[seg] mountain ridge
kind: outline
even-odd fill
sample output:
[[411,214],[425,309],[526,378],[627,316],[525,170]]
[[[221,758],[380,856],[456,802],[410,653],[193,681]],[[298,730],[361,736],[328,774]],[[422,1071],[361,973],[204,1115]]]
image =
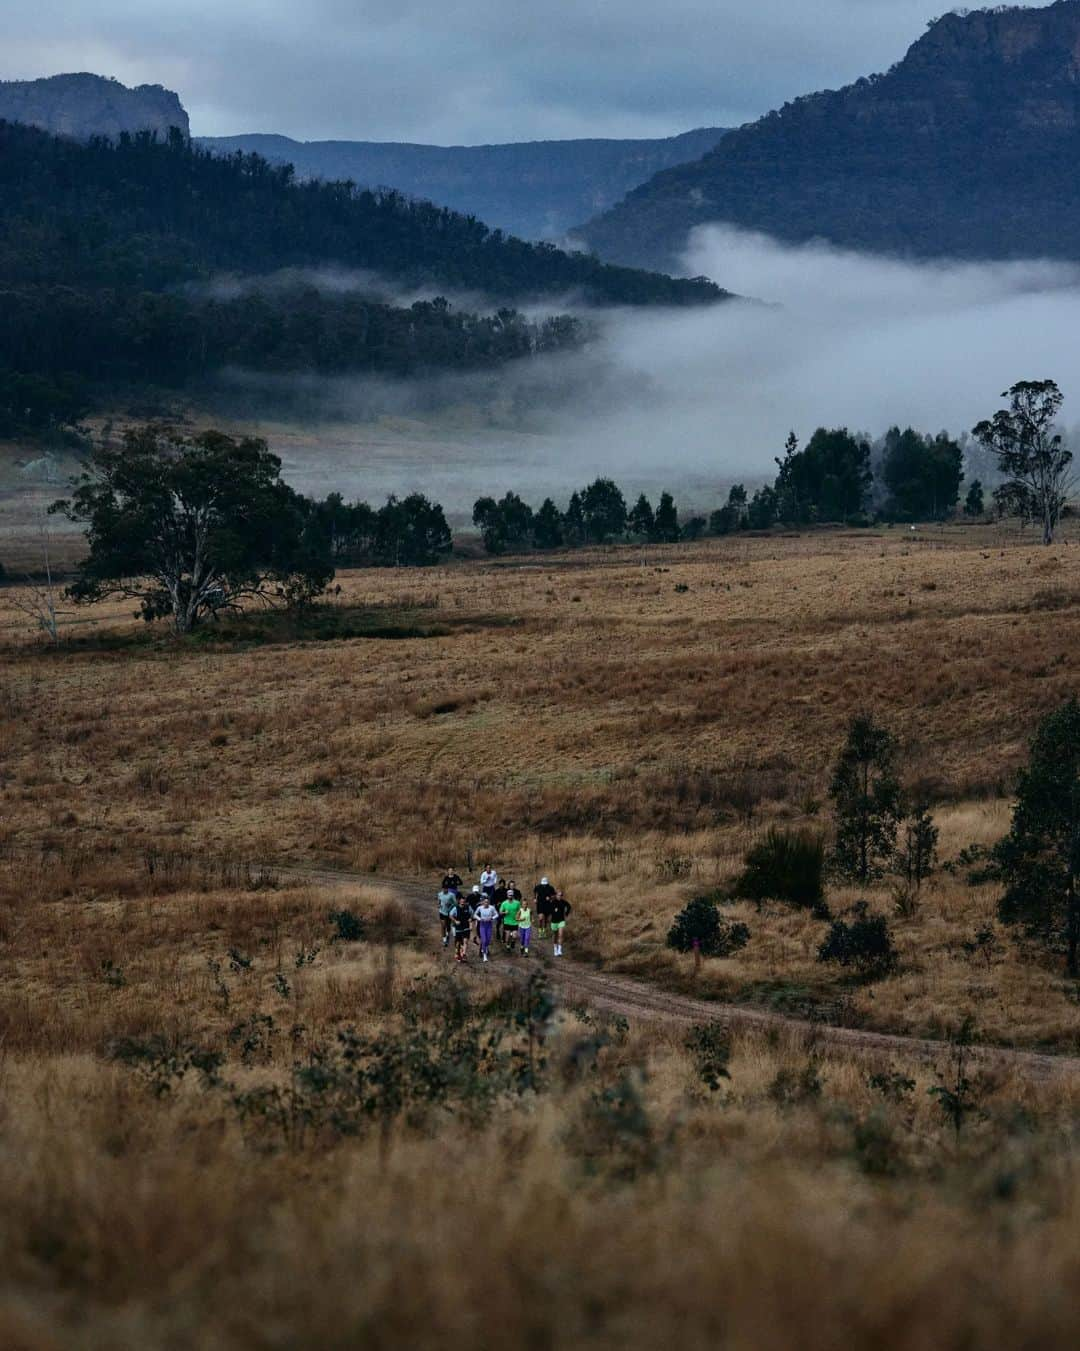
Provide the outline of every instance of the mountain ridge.
[[587,214],[594,214],[618,202],[629,190],[663,168],[699,158],[725,134],[724,128],[698,128],[672,137],[653,139],[589,138],[445,146],[408,142],[333,140],[303,141],[268,133],[195,138],[200,146],[215,153],[256,152],[272,163],[292,163],[300,178],[349,179],[368,187],[390,187],[478,217],[491,226],[524,238],[559,240]]
[[917,257],[1008,258],[1039,256],[1080,260],[1080,186],[1072,169],[1080,155],[1080,1],[1059,0],[1048,8],[1004,8],[947,14],[935,21],[888,72],[865,77],[844,88],[804,96],[732,132],[698,161],[663,171],[574,233],[601,256],[627,265],[671,268],[694,226],[715,222],[761,231],[791,243],[822,239],[845,247]]

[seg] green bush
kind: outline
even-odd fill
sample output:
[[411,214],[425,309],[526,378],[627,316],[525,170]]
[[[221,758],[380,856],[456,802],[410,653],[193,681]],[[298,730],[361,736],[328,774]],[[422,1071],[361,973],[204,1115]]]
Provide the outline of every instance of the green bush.
[[720,915],[715,901],[708,897],[696,897],[677,915],[667,937],[667,946],[681,952],[695,951],[695,947],[705,956],[723,957],[731,955],[745,946],[751,934],[746,924],[724,920]]
[[824,905],[823,881],[825,858],[824,844],[821,837],[804,831],[792,832],[773,827],[745,854],[745,870],[735,883],[733,893],[736,897],[761,902],[767,899],[781,900],[795,905],[820,910]]
[[329,919],[335,930],[331,942],[355,942],[362,941],[365,935],[364,925],[362,919],[350,910],[345,909],[329,913]]
[[852,918],[850,923],[840,919],[833,922],[825,939],[819,947],[818,960],[824,962],[835,962],[842,966],[853,968],[862,979],[871,980],[883,977],[895,970],[898,959],[886,919],[882,916],[867,914],[867,902],[858,902],[850,911]]

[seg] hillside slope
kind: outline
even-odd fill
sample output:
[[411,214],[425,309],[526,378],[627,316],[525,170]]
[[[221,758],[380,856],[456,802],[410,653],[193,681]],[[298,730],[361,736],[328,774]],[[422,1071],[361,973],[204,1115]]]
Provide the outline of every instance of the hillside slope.
[[255,152],[274,164],[291,163],[302,178],[347,179],[368,187],[390,187],[478,217],[491,226],[528,239],[558,239],[579,222],[614,205],[633,188],[665,168],[697,159],[715,145],[725,133],[721,128],[703,128],[668,138],[632,140],[586,139],[475,146],[452,146],[336,140],[305,142],[283,136],[258,134],[198,139],[198,144],[216,153]]
[[1046,9],[1016,8],[949,14],[936,21],[889,73],[865,78],[846,88],[810,95],[729,134],[699,162],[664,171],[578,232],[603,257],[630,265],[674,266],[693,226],[718,220],[761,231],[791,242],[822,238],[847,247],[917,256],[1002,259],[1030,256],[1080,258],[1080,1],[1060,0]]
[[0,81],[0,120],[19,122],[54,134],[86,139],[96,136],[116,137],[122,133],[149,130],[165,136],[174,126],[187,136],[189,129],[188,115],[176,94],[158,85],[145,85],[129,88],[115,80],[88,73],[73,73],[26,81]]
[[[471,370],[578,346],[586,336],[582,323],[566,314],[528,320],[510,306],[522,299],[560,304],[570,294],[604,305],[694,305],[721,299],[725,294],[709,282],[680,280],[601,264],[593,258],[512,239],[469,217],[397,194],[360,191],[348,183],[294,182],[291,168],[271,166],[257,156],[216,157],[191,145],[177,129],[163,142],[146,132],[121,140],[84,143],[0,121],[0,435],[70,424],[102,403],[147,387],[176,388],[210,380],[228,368],[284,373],[413,375],[434,370]],[[480,298],[464,312],[437,295],[464,290]],[[393,292],[403,286],[427,291],[427,297],[405,305]]]

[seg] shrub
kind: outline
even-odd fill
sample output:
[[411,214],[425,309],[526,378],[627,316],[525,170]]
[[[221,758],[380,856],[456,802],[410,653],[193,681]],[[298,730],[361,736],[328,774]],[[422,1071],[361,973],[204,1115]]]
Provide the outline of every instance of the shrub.
[[777,899],[808,908],[821,909],[824,904],[823,879],[825,856],[824,845],[821,837],[805,832],[789,832],[774,827],[746,853],[744,871],[735,884],[733,894],[737,897],[761,902],[766,899]]
[[705,956],[723,957],[731,955],[745,946],[751,934],[746,924],[724,920],[720,915],[715,901],[707,897],[693,898],[676,917],[667,937],[667,946],[681,952],[699,951]]
[[348,909],[331,912],[329,916],[330,923],[334,926],[334,933],[331,942],[358,942],[364,938],[364,927],[361,918]]
[[898,959],[886,919],[882,916],[868,914],[866,902],[859,902],[851,910],[852,919],[850,923],[840,919],[834,921],[818,952],[818,961],[835,962],[845,967],[852,967],[863,980],[871,980],[883,977],[895,970]]
[[731,1053],[730,1034],[720,1022],[695,1026],[688,1035],[684,1044],[694,1057],[696,1067],[702,1081],[712,1093],[719,1089],[721,1080],[730,1078],[728,1067]]

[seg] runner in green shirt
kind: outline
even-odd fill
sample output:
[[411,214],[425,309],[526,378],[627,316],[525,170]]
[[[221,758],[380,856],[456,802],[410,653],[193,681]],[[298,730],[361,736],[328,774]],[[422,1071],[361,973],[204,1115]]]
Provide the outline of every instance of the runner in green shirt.
[[518,917],[521,906],[520,899],[508,896],[499,907],[500,915],[502,920],[503,940],[507,951],[513,951],[517,944],[518,930]]

